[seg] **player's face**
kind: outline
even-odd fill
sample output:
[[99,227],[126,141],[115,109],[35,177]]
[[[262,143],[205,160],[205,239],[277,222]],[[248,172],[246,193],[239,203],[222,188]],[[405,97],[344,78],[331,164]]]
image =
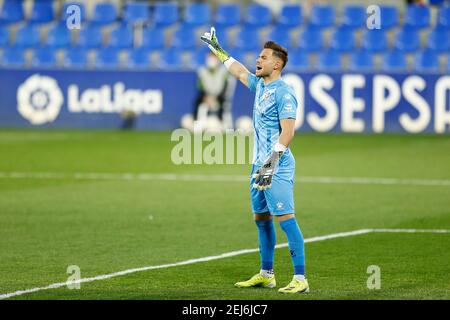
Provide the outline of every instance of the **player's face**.
[[256,61],[256,70],[255,75],[259,77],[261,77],[270,76],[276,66],[277,60],[276,62],[276,57],[273,56],[273,51],[274,50],[265,48],[261,52],[259,56]]

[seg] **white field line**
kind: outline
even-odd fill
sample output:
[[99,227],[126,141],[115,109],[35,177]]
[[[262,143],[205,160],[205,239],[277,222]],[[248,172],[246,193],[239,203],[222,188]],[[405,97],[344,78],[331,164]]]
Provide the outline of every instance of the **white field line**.
[[[68,173],[46,172],[0,172],[0,179],[64,179],[87,180],[102,180],[139,181],[187,181],[191,182],[195,181],[200,182],[248,182],[249,176],[237,175],[198,174],[181,174],[169,173],[165,174],[141,173]],[[410,179],[388,178],[364,177],[332,177],[310,176],[299,176],[295,178],[301,183],[332,184],[353,184],[376,185],[403,185],[426,186],[450,186],[450,180],[446,179]]]
[[[168,268],[216,260],[223,259],[249,253],[254,253],[259,252],[259,249],[244,249],[242,250],[234,251],[214,256],[210,256],[201,258],[187,260],[175,263],[129,269],[109,274],[107,274],[71,281],[50,284],[50,285],[43,287],[39,287],[12,292],[10,293],[0,294],[0,300],[22,295],[39,291],[58,288],[71,285],[108,279],[133,273],[151,270]],[[305,243],[309,243],[323,241],[331,239],[347,237],[377,232],[404,233],[429,233],[450,234],[450,230],[442,229],[361,229],[347,232],[336,233],[320,236],[305,239]],[[287,243],[276,245],[276,248],[288,247]]]

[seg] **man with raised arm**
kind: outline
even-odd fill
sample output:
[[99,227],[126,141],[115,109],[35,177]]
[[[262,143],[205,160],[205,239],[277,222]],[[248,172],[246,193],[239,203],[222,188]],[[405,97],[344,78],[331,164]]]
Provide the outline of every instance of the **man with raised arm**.
[[295,160],[288,146],[294,137],[297,102],[293,89],[282,80],[281,73],[288,60],[288,53],[286,49],[272,41],[266,42],[256,61],[256,70],[254,75],[243,65],[231,57],[219,44],[214,27],[209,31],[205,33],[201,38],[217,56],[232,75],[239,80],[255,94],[253,113],[254,139],[254,150],[250,186],[251,199],[255,222],[258,230],[261,264],[261,271],[246,281],[238,282],[234,285],[241,288],[259,286],[273,288],[277,285],[273,269],[274,253],[276,237],[272,216],[276,218],[287,237],[294,270],[293,280],[286,286],[278,290],[282,293],[309,293],[309,287],[305,274],[304,240],[295,216],[293,190],[295,171]]

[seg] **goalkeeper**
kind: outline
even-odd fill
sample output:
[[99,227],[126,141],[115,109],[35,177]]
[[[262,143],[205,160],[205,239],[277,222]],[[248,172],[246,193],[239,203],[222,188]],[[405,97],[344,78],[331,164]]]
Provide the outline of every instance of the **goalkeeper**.
[[287,237],[291,256],[294,268],[294,275],[292,281],[285,287],[278,290],[282,293],[305,293],[310,291],[305,274],[305,265],[304,242],[303,237],[295,217],[293,190],[295,167],[295,160],[288,147],[294,136],[297,103],[293,90],[281,79],[281,72],[288,60],[288,53],[286,49],[272,41],[266,42],[256,62],[256,70],[254,75],[250,72],[240,63],[231,57],[219,44],[214,27],[212,27],[209,33],[205,33],[201,38],[217,56],[233,76],[255,93],[253,112],[254,140],[254,154],[250,185],[253,216],[258,229],[261,264],[261,271],[248,280],[234,284],[242,288],[258,286],[274,288],[276,283],[273,267],[276,236],[272,216],[276,218]]

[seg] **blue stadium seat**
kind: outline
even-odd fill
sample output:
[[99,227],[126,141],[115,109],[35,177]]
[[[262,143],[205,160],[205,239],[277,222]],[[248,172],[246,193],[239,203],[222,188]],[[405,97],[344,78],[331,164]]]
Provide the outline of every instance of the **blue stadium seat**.
[[413,28],[409,28],[405,26],[404,28],[400,29],[396,35],[394,44],[395,48],[396,48],[409,53],[418,50],[420,46],[420,41],[418,32]]
[[24,13],[22,3],[22,1],[10,0],[4,0],[3,5],[0,11],[0,25],[1,23],[8,24],[15,23],[23,20],[24,18]]
[[323,46],[323,39],[321,30],[313,27],[307,27],[300,35],[298,47],[309,52],[316,52],[320,50]]
[[61,24],[57,24],[57,25],[51,27],[48,31],[47,38],[45,42],[45,45],[50,47],[57,48],[61,48],[69,46],[71,42],[71,36],[70,32],[67,28],[67,27]]
[[310,69],[311,67],[310,58],[309,60],[309,55],[305,50],[299,49],[294,49],[289,51],[288,60],[286,67],[286,71],[293,70],[303,70]]
[[98,50],[97,50],[95,59],[94,64],[95,67],[100,68],[114,68],[118,66],[119,62],[118,56],[119,52],[118,48],[105,47]]
[[245,65],[245,57],[246,51],[240,48],[235,48],[237,47],[233,48],[229,51],[229,52],[232,57],[238,61],[239,61]]
[[407,61],[404,52],[400,50],[396,49],[392,49],[384,54],[382,58],[381,69],[384,71],[403,71],[407,69]]
[[30,18],[29,17],[29,22],[32,23],[38,23],[38,24],[51,22],[54,18],[53,2],[48,0],[43,0],[39,1],[34,1]]
[[67,10],[70,6],[75,5],[79,7],[80,11],[80,20],[81,22],[85,22],[86,20],[86,10],[84,4],[79,2],[67,2],[65,3],[64,3],[61,13],[60,19],[61,23],[65,25],[66,23],[67,18],[73,14],[71,10],[68,15]]
[[23,66],[25,63],[25,56],[23,48],[15,46],[11,47],[5,48],[1,57],[1,64],[5,66],[9,66],[16,67]]
[[287,4],[282,7],[282,8],[279,16],[277,20],[277,24],[281,26],[283,26],[287,28],[294,28],[300,26],[302,23],[302,8],[300,5],[292,4]]
[[225,29],[236,25],[240,23],[241,17],[240,5],[236,3],[224,3],[218,5],[216,11],[214,22],[217,29]]
[[91,18],[91,23],[99,25],[106,25],[115,22],[117,19],[117,11],[115,5],[111,3],[97,3],[94,9],[94,13],[92,19]]
[[150,17],[150,8],[148,3],[142,2],[126,2],[124,9],[123,17],[123,21],[126,23],[130,24],[141,23],[145,23],[149,21]]
[[39,30],[37,26],[29,24],[26,24],[18,29],[15,36],[15,40],[14,44],[17,46],[25,48],[29,48],[38,46],[40,41]]
[[144,47],[148,49],[154,49],[158,50],[163,48],[164,46],[164,34],[162,29],[158,28],[145,28],[143,32],[143,36],[142,47]]
[[372,52],[379,53],[387,49],[388,45],[388,43],[386,33],[384,29],[374,29],[372,30],[366,30],[362,38],[362,47]]
[[44,46],[44,47],[37,48],[34,50],[31,65],[35,67],[48,67],[55,66],[56,64],[56,57],[55,52],[53,48]]
[[177,2],[157,2],[155,4],[153,16],[154,23],[156,27],[162,27],[164,28],[172,25],[177,22],[178,22],[179,18],[179,10]]
[[236,48],[248,51],[255,50],[255,51],[260,49],[260,41],[259,36],[257,31],[252,29],[249,30],[245,28],[241,28],[241,29],[237,34],[235,40],[235,46]]
[[247,56],[248,66],[249,66],[251,70],[255,70],[256,66],[256,61],[258,58],[261,50],[257,50],[259,51],[249,51],[245,52],[246,58]]
[[141,47],[139,48],[132,49],[128,51],[127,62],[127,66],[130,68],[148,68],[150,65],[150,51],[146,48]]
[[387,30],[392,28],[398,25],[399,21],[398,15],[398,11],[396,7],[392,6],[384,5],[386,6],[380,6],[380,14],[381,28]]
[[210,24],[211,20],[211,9],[209,3],[192,3],[187,5],[184,16],[184,23],[189,26],[193,27],[197,27],[206,24]]
[[246,13],[244,19],[244,27],[248,29],[258,29],[265,26],[269,25],[272,21],[272,14],[268,7],[257,4],[250,4],[247,8]]
[[[226,31],[226,29],[217,29],[216,27],[216,35],[218,38],[222,47],[224,48],[228,48],[231,47],[229,40],[228,34]],[[203,45],[203,42],[200,43]],[[208,30],[207,30],[208,32],[210,31]]]
[[193,29],[180,26],[174,33],[172,39],[172,46],[179,49],[183,50],[187,50],[192,49],[196,47],[197,37]]
[[5,26],[0,25],[0,47],[4,47],[8,45],[9,43],[9,31],[7,27]]
[[268,40],[270,40],[275,42],[281,45],[286,48],[289,48],[291,45],[289,30],[286,26],[282,25],[275,25],[269,32],[267,41]]
[[355,43],[353,29],[350,28],[345,26],[341,26],[341,27],[336,28],[331,38],[330,47],[339,51],[347,53],[354,49],[355,45]]
[[92,49],[95,48],[99,48],[102,44],[102,36],[100,28],[96,26],[92,25],[88,25],[82,28],[81,28],[80,32],[78,36],[77,45],[81,47]]
[[366,50],[362,49],[361,50],[357,50],[357,51],[350,54],[349,59],[349,69],[352,71],[368,71],[373,69],[374,67],[373,54]]
[[122,25],[112,30],[109,36],[109,41],[108,46],[114,48],[122,49],[131,48],[133,45],[133,32],[132,28],[131,28],[126,25]]
[[333,6],[329,5],[316,5],[312,7],[312,9],[310,19],[310,25],[314,27],[323,28],[332,27],[335,23],[335,11]]
[[448,6],[442,6],[439,10],[437,22],[437,26],[448,29],[450,29],[450,5],[446,5]]
[[421,71],[439,71],[439,60],[438,55],[436,51],[431,49],[426,49],[420,52],[419,52],[415,55],[414,62],[415,69]]
[[205,65],[206,58],[209,53],[211,52],[208,47],[204,46],[202,46],[196,50],[190,52],[190,58],[188,63],[188,67],[192,69],[196,69],[200,67],[201,66]]
[[412,27],[419,28],[425,28],[429,26],[430,24],[430,10],[428,6],[422,5],[409,5],[407,8],[405,18],[405,25]]
[[74,47],[72,48],[67,48],[65,51],[64,57],[63,64],[65,67],[78,68],[82,68],[87,66],[87,49],[80,47]]
[[175,69],[179,69],[183,67],[182,60],[181,51],[175,48],[166,48],[168,49],[164,49],[161,53],[158,67],[162,69],[170,70]]
[[344,7],[342,21],[341,25],[351,28],[355,29],[363,27],[365,25],[367,17],[366,10],[367,9],[363,6],[357,5],[348,5]]
[[429,35],[428,40],[427,47],[431,49],[433,49],[441,53],[450,51],[450,30],[449,30],[442,28],[434,28]]
[[333,49],[329,49],[319,53],[318,56],[316,68],[321,71],[327,71],[331,70],[334,71],[338,70],[342,67],[342,63],[341,56],[339,52],[339,51]]

